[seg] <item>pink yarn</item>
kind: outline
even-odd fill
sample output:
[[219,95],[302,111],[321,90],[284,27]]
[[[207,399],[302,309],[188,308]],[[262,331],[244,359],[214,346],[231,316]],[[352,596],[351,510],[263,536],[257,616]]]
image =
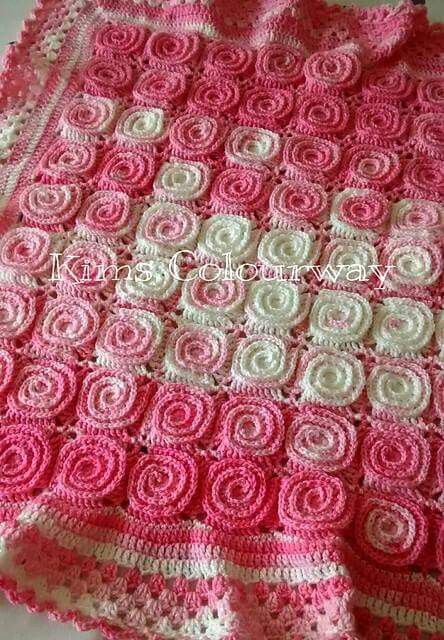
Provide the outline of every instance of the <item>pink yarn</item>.
[[12,601],[113,640],[358,640],[438,640],[444,638],[444,371],[443,225],[444,89],[441,59],[444,43],[442,29],[428,24],[425,10],[407,0],[398,7],[344,8],[319,0],[222,1],[40,0],[17,41],[7,49],[0,79],[0,523],[0,587]]

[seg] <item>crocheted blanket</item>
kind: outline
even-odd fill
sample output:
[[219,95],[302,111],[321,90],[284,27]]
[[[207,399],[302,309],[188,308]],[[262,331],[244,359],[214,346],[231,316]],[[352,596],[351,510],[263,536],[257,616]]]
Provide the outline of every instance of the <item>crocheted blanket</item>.
[[0,408],[0,586],[12,601],[116,640],[353,640],[419,640],[444,638],[444,431],[444,325],[442,265],[444,169],[444,30],[427,22],[425,10],[412,4],[363,10],[329,6],[322,0],[40,0],[17,42],[7,49],[0,86]]

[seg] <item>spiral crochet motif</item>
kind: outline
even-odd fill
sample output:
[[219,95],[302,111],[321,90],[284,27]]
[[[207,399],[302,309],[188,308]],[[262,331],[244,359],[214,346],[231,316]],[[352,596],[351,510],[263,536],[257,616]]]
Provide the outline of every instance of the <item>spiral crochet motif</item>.
[[302,77],[303,57],[302,52],[295,48],[279,43],[269,43],[260,48],[257,54],[256,65],[256,72],[266,86],[284,86],[289,83],[296,83],[300,81]]
[[0,483],[0,494],[5,497],[29,493],[37,487],[44,486],[44,478],[51,460],[51,445],[49,439],[43,431],[34,430],[24,425],[13,425],[0,428],[0,458],[1,462]]
[[305,466],[330,472],[336,471],[347,468],[351,463],[356,452],[357,444],[356,432],[352,423],[345,418],[336,414],[329,410],[314,406],[306,405],[301,408],[301,412],[297,414],[288,431],[286,441],[286,451],[290,458]]
[[293,475],[285,479],[282,485],[279,497],[279,517],[284,526],[291,530],[297,528],[320,531],[332,528],[343,528],[351,517],[351,509],[345,489],[340,479],[320,472],[305,471]]
[[217,326],[226,324],[230,326],[230,321],[240,317],[242,313],[242,308],[245,297],[245,284],[239,280],[230,281],[223,278],[217,273],[216,268],[210,266],[206,271],[206,278],[202,278],[199,270],[194,270],[189,273],[190,280],[183,284],[180,305],[183,309],[184,317],[190,320],[195,320],[201,323]]
[[425,8],[407,0],[395,7],[336,7],[326,0],[122,0],[40,0],[21,33],[5,51],[0,88],[0,587],[9,600],[112,640],[440,640],[444,635],[444,313],[442,248],[444,131],[443,30],[428,23]]
[[101,134],[107,133],[110,129],[116,114],[116,106],[111,100],[104,98],[93,98],[90,96],[80,96],[73,99],[65,109],[62,115],[60,123],[61,132],[64,137],[74,140],[89,140]]
[[338,165],[341,157],[341,151],[339,146],[332,142],[313,136],[299,137],[293,137],[288,139],[285,146],[283,155],[284,163],[288,166],[287,170],[290,177],[302,177],[306,180],[324,183],[326,178]]
[[184,385],[171,385],[160,390],[154,398],[149,416],[149,425],[152,430],[153,437],[166,444],[180,444],[196,442],[206,434],[211,426],[215,411],[212,397],[197,389],[193,390]]
[[278,135],[268,130],[250,127],[238,127],[232,131],[226,142],[225,148],[225,152],[228,158],[236,164],[253,165],[271,164],[275,161],[280,149],[280,141]]
[[93,342],[97,334],[100,322],[99,315],[91,303],[72,297],[66,296],[61,299],[47,302],[37,320],[34,330],[37,337],[48,347],[74,349],[81,348]]
[[145,30],[138,26],[119,23],[107,23],[96,32],[95,37],[95,48],[98,54],[112,57],[135,53],[139,51],[145,40]]
[[166,75],[159,70],[154,69],[150,69],[141,74],[133,88],[133,96],[136,104],[151,106],[161,105],[162,106],[169,106],[180,101],[185,91],[186,85],[186,78],[184,74],[176,72]]
[[20,273],[26,273],[36,275],[42,275],[49,270],[50,263],[51,239],[49,235],[43,230],[28,228],[24,227],[10,230],[4,234],[0,241],[0,265]]
[[193,250],[199,230],[199,220],[191,210],[181,205],[167,202],[163,203],[155,203],[145,210],[138,226],[136,235],[137,245],[140,251],[149,255],[171,255],[178,251],[186,249]]
[[361,63],[357,55],[352,52],[342,51],[338,49],[337,51],[319,52],[314,54],[307,59],[304,67],[304,71],[309,86],[322,89],[344,89],[349,87],[356,83],[361,73]]
[[13,376],[15,367],[14,358],[10,352],[5,349],[0,349],[0,372],[2,377],[2,381],[0,384],[0,394],[2,397],[12,381]]
[[223,447],[242,456],[266,456],[276,453],[282,445],[284,430],[283,418],[280,412],[272,403],[262,400],[246,397],[235,397],[222,404],[219,418],[223,431]]
[[154,518],[165,518],[179,515],[188,505],[196,489],[197,479],[197,464],[189,454],[172,449],[153,448],[149,454],[140,458],[137,464],[133,469],[129,482],[129,496],[130,506],[142,515]]
[[264,519],[267,511],[266,490],[266,482],[265,475],[259,466],[252,462],[245,460],[240,460],[228,458],[222,461],[213,463],[209,470],[206,482],[206,488],[204,500],[204,508],[211,522],[219,523],[222,528],[231,529],[235,528],[246,529],[254,526]]
[[23,287],[11,286],[0,286],[0,338],[5,339],[11,339],[25,333],[31,326],[34,320],[36,312],[35,297],[30,291]]
[[307,296],[302,296],[297,286],[290,282],[269,283],[265,282],[253,282],[250,287],[245,301],[246,325],[256,329],[273,333],[287,333],[304,318],[307,312]]
[[85,90],[92,95],[116,98],[124,93],[131,83],[132,77],[132,70],[130,65],[122,61],[102,59],[99,58],[90,62],[84,70],[83,78]]
[[125,466],[125,453],[123,449],[110,439],[99,436],[83,436],[65,445],[61,452],[61,461],[60,468],[57,473],[57,480],[64,495],[73,499],[99,499],[113,492],[123,477]]
[[138,107],[133,107],[124,111],[120,117],[116,125],[115,134],[117,139],[122,146],[144,146],[148,148],[151,143],[161,140],[165,132],[165,116],[162,109],[145,109]]
[[313,222],[325,212],[327,205],[327,194],[319,185],[301,182],[283,181],[281,184],[277,185],[271,194],[270,199],[270,208],[274,220],[276,220],[276,226],[290,227],[297,226],[298,222],[304,221]]
[[[389,429],[372,430],[366,437],[363,443],[363,464],[367,474],[377,482],[387,482],[391,487],[395,484],[407,486],[416,486],[425,480],[430,462],[430,455],[426,441],[412,430],[404,429],[391,425]],[[396,445],[393,444],[396,437]]]
[[226,78],[220,78],[216,79],[203,79],[195,84],[188,99],[189,108],[193,111],[204,114],[216,116],[221,113],[226,114],[233,110],[238,104],[240,95],[238,85],[233,81]]
[[130,309],[119,309],[115,314],[107,317],[101,328],[96,343],[96,354],[100,363],[114,368],[129,368],[140,365],[146,365],[155,354],[159,347],[162,337],[163,330],[161,321],[149,312]]
[[83,182],[89,177],[95,167],[97,158],[94,146],[84,143],[73,143],[60,139],[54,143],[51,147],[44,155],[41,161],[39,170],[45,180],[52,182],[63,184],[67,182]]
[[415,560],[424,544],[427,536],[427,526],[425,518],[419,507],[404,498],[393,499],[383,496],[368,496],[359,507],[356,523],[356,533],[359,543],[377,563],[398,566],[403,566]]
[[85,295],[93,295],[98,291],[104,290],[107,286],[113,275],[113,269],[116,262],[115,254],[110,248],[105,245],[98,245],[94,242],[78,240],[71,243],[70,247],[65,250],[61,258],[60,271],[56,275],[60,276],[56,283],[62,291],[73,293],[82,289]]
[[140,415],[143,407],[140,405],[136,380],[132,374],[125,372],[102,369],[98,369],[89,373],[84,380],[79,394],[77,410],[80,419],[100,428],[110,429],[123,427],[132,424]]
[[21,368],[15,378],[13,387],[7,398],[8,406],[13,414],[31,418],[52,418],[61,413],[74,399],[77,385],[74,371],[69,366],[55,362],[29,364]]
[[176,120],[171,130],[170,135],[174,153],[183,158],[194,158],[205,157],[214,152],[221,143],[221,128],[216,120],[208,116],[201,116],[185,115]]
[[19,203],[20,210],[28,224],[50,230],[61,230],[63,225],[74,218],[80,207],[82,195],[80,187],[76,184],[62,185],[45,185],[33,184],[21,191]]
[[136,273],[141,276],[137,278],[124,278],[117,281],[116,288],[116,294],[118,299],[125,303],[133,304],[136,306],[143,305],[151,300],[162,301],[166,301],[172,297],[176,292],[179,286],[179,282],[174,278],[167,261],[153,260],[145,259],[132,265]]
[[155,67],[164,68],[175,68],[185,64],[191,62],[198,52],[199,46],[199,38],[197,34],[193,34],[187,35],[183,34],[163,33],[152,33],[145,47],[144,56],[145,62]]
[[79,235],[87,238],[96,236],[111,240],[124,236],[131,230],[135,223],[134,217],[131,210],[129,199],[124,193],[107,191],[97,191],[86,199],[76,220],[76,225]]

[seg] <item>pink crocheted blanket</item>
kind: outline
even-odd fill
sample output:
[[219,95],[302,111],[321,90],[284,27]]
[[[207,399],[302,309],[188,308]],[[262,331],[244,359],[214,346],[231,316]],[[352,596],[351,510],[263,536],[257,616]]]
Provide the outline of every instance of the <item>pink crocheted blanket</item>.
[[7,50],[0,86],[0,586],[12,601],[116,640],[419,640],[444,638],[444,324],[442,267],[444,168],[444,30],[428,23],[425,10],[407,2],[396,8],[345,9],[316,0],[40,0],[17,42]]

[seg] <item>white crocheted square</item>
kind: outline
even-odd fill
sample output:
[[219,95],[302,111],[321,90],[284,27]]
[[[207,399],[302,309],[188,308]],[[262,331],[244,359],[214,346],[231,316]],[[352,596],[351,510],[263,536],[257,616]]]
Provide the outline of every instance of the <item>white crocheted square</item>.
[[232,384],[235,389],[255,388],[269,390],[278,390],[289,381],[294,371],[296,363],[296,353],[287,347],[285,341],[275,336],[256,334],[240,340],[233,357],[232,366]]
[[202,163],[196,162],[190,162],[176,161],[174,162],[164,162],[161,167],[155,179],[153,188],[155,195],[159,200],[184,201],[192,201],[201,198],[207,190],[210,180],[210,171],[208,166]]
[[116,293],[119,300],[137,305],[138,304],[144,304],[151,300],[158,301],[165,301],[172,297],[178,290],[181,284],[172,271],[168,260],[156,259],[149,259],[145,260],[139,259],[129,265],[126,273],[122,269],[122,275],[116,286]]
[[198,250],[203,257],[211,259],[217,262],[227,262],[228,258],[234,264],[251,261],[255,260],[257,243],[259,236],[259,232],[254,227],[253,223],[248,219],[240,216],[219,214],[221,215],[215,215],[203,222],[198,241]]
[[115,131],[115,136],[120,144],[141,145],[151,145],[152,143],[159,142],[165,137],[166,121],[165,115],[163,109],[157,108],[131,107],[122,113],[117,123]]
[[432,236],[441,234],[444,227],[444,206],[436,202],[421,200],[404,199],[392,204],[392,211],[390,233],[391,236],[413,235]]
[[321,345],[339,347],[356,347],[361,345],[371,325],[373,316],[370,304],[364,297],[356,293],[341,291],[321,290],[315,298],[310,313],[309,330],[313,343]]
[[378,257],[375,247],[369,243],[364,241],[350,239],[334,238],[324,248],[321,265],[322,273],[322,278],[329,282],[346,284],[351,286],[358,282],[362,282],[368,280],[372,274],[371,267],[378,264]]
[[245,300],[246,328],[255,332],[263,332],[281,336],[288,335],[292,329],[302,322],[307,315],[310,304],[310,294],[302,294],[301,287],[291,282],[285,281],[273,281],[259,280],[251,283]]
[[300,370],[303,374],[300,381],[301,401],[314,402],[329,406],[348,406],[358,399],[365,385],[364,369],[362,363],[353,355],[331,349],[314,348],[306,352],[301,360]]
[[426,304],[407,298],[385,298],[382,303],[377,307],[372,328],[372,337],[376,345],[376,350],[394,356],[413,356],[422,352],[427,348],[434,331],[434,320],[432,311]]
[[[297,230],[273,229],[263,235],[258,247],[258,258],[261,263],[272,270],[276,270],[293,275],[294,268],[300,268],[316,264],[320,249],[320,245],[315,239],[313,235],[304,231]],[[300,273],[295,273],[296,278]]]

